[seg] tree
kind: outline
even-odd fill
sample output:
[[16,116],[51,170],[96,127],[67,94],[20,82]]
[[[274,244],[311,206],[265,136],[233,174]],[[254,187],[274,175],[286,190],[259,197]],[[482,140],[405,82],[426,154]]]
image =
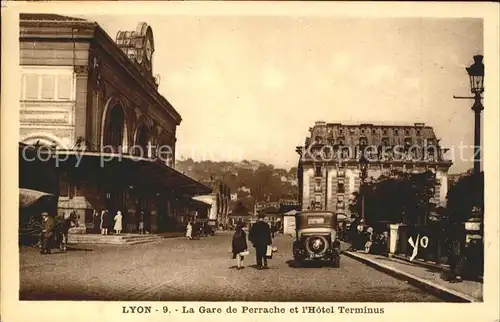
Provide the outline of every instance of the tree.
[[447,211],[450,221],[455,222],[462,222],[466,221],[472,217],[473,208],[478,206],[481,210],[479,215],[483,218],[484,210],[484,172],[477,174],[469,174],[459,179],[449,190],[447,196]]
[[434,192],[434,175],[430,172],[426,172],[418,174],[412,174],[401,172],[394,172],[389,175],[382,176],[375,180],[369,180],[361,187],[359,192],[354,192],[354,200],[349,206],[351,213],[355,213],[357,218],[361,216],[361,210],[362,198],[364,195],[364,210],[365,220],[367,224],[373,224],[381,221],[398,223],[403,222],[410,224],[425,224],[430,213],[435,205],[431,202]]

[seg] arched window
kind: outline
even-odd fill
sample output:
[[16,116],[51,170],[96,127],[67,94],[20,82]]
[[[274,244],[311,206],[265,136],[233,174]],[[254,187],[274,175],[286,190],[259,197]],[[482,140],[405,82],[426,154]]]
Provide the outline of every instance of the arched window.
[[149,141],[150,137],[148,128],[144,125],[141,125],[137,130],[135,144],[133,154],[141,157],[148,158],[149,156]]
[[124,140],[125,130],[124,131],[125,123],[125,116],[122,107],[118,104],[112,107],[108,112],[105,120],[106,120],[104,129],[103,144],[103,148],[106,147],[107,152],[119,153],[122,146]]

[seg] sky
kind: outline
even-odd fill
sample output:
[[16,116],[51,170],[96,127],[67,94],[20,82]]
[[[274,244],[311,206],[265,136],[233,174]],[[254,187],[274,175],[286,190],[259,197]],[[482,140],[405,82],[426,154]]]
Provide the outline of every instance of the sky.
[[[411,124],[421,122],[433,127],[442,145],[455,151],[459,145],[473,145],[473,114],[470,101],[453,99],[453,95],[470,96],[470,91],[467,73],[464,68],[473,62],[472,55],[483,54],[483,24],[481,19],[297,17],[283,16],[159,16],[84,16],[90,20],[98,22],[113,40],[119,30],[134,30],[139,22],[144,21],[152,27],[155,40],[155,52],[153,58],[153,73],[160,75],[160,91],[182,116],[183,120],[177,130],[177,158],[225,160],[259,160],[285,169],[297,165],[298,157],[294,147],[303,145],[309,129],[317,121],[355,123]],[[472,163],[453,156],[451,151],[449,157],[454,163],[449,172],[458,174],[472,167]]]

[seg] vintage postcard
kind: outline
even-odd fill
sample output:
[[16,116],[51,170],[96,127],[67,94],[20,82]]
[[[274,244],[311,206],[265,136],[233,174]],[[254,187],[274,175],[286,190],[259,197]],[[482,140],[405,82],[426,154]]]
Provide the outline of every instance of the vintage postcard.
[[89,2],[7,3],[2,10],[2,317],[6,321],[87,321],[91,319],[164,321],[240,319],[244,320],[373,319],[498,321],[499,249],[498,189],[499,105],[499,6],[491,3],[460,3],[214,2]]

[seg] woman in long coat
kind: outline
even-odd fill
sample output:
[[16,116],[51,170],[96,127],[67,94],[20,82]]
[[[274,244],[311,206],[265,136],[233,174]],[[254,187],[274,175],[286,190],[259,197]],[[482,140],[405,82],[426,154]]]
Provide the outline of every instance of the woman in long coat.
[[120,234],[122,230],[122,221],[123,217],[121,213],[121,211],[117,211],[117,213],[115,217],[114,218],[115,223],[114,225],[114,229],[116,233],[116,234]]
[[108,234],[109,222],[109,215],[106,209],[101,212],[101,234],[106,235]]
[[188,239],[192,239],[192,235],[193,227],[191,223],[192,222],[188,222],[187,226],[186,227],[186,238]]
[[247,241],[247,237],[245,232],[241,224],[236,225],[236,230],[233,236],[232,243],[232,247],[233,259],[237,259],[237,269],[239,270],[243,268],[243,264],[244,256],[240,254],[247,251],[248,249]]

